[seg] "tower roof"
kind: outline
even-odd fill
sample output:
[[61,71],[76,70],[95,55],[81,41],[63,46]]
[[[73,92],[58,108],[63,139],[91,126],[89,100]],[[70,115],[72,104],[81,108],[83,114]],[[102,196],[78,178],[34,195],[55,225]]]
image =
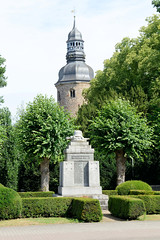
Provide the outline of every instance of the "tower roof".
[[75,15],[74,18],[73,28],[68,35],[68,41],[78,40],[82,40],[82,33],[81,35],[80,30],[79,32],[75,25]]
[[72,82],[88,82],[94,77],[94,73],[92,68],[85,63],[84,43],[82,39],[82,35],[77,29],[75,25],[75,17],[74,15],[74,20],[73,27],[69,34],[68,33],[67,48],[67,55],[66,53],[67,64],[59,70],[59,77],[58,81],[55,85],[67,83]]

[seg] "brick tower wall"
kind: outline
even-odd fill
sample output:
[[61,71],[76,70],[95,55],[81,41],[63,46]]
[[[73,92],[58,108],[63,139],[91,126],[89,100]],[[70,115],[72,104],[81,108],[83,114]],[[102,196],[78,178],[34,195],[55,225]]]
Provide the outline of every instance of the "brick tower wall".
[[[83,90],[87,88],[89,88],[90,84],[89,82],[84,82],[86,83],[80,82],[73,82],[75,83],[71,83],[61,84],[57,86],[57,101],[60,105],[64,107],[64,109],[69,111],[72,117],[74,117],[78,111],[79,107],[84,103],[84,99],[82,95]],[[72,95],[74,94],[73,91],[75,91],[75,97]],[[71,92],[72,90],[72,94]]]

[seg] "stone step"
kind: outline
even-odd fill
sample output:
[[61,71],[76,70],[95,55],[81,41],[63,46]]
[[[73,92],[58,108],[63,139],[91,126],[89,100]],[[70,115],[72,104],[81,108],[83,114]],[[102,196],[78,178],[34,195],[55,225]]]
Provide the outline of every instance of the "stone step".
[[97,199],[99,200],[102,211],[104,210],[108,210],[108,199],[109,199],[108,195],[101,194],[99,195],[92,195],[92,198]]

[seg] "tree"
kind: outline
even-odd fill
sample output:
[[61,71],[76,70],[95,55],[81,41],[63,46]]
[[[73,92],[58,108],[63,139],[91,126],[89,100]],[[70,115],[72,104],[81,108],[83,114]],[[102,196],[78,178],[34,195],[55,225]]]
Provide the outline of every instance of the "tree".
[[102,110],[98,111],[98,115],[95,119],[91,121],[90,132],[91,142],[95,148],[105,154],[115,152],[116,156],[117,174],[117,185],[125,181],[125,164],[127,158],[139,159],[143,159],[144,151],[147,149],[149,149],[152,143],[152,129],[148,126],[145,118],[141,118],[141,115],[136,112],[136,108],[130,105],[128,101],[120,99],[115,100],[111,100],[105,103]]
[[19,164],[15,142],[16,142],[14,128],[12,125],[11,120],[11,114],[8,108],[1,108],[0,111],[0,123],[1,123],[0,127],[2,130],[1,134],[2,132],[1,139],[2,139],[0,147],[0,182],[7,187],[17,190],[18,178],[18,168]]
[[17,123],[17,129],[19,141],[27,155],[26,158],[30,161],[34,160],[40,164],[41,178],[41,191],[49,191],[49,165],[50,161],[53,163],[60,161],[63,154],[63,151],[67,145],[66,137],[71,135],[73,132],[73,128],[74,128],[72,120],[69,120],[69,116],[54,100],[52,96],[49,99],[47,96],[39,95],[33,101],[28,104],[25,110],[21,112],[20,117]]
[[[4,75],[5,71],[6,71],[6,67],[4,66],[5,60],[5,59],[1,57],[1,54],[0,56],[0,88],[1,88],[7,85],[6,78]],[[0,103],[3,102],[3,99],[1,95],[0,98]]]
[[[100,110],[105,102],[112,99],[121,98],[129,100],[132,105],[136,106],[137,110],[147,117],[149,124],[154,128],[154,133],[155,145],[149,150],[148,155],[144,156],[144,163],[138,161],[134,164],[137,171],[135,175],[137,179],[145,180],[145,181],[150,179],[150,183],[158,184],[159,180],[159,174],[155,175],[153,180],[148,176],[153,176],[151,169],[156,169],[157,173],[160,168],[160,144],[158,140],[160,132],[159,126],[160,102],[160,70],[159,66],[160,58],[159,44],[160,34],[159,27],[160,29],[160,21],[159,14],[147,18],[148,26],[140,28],[140,33],[138,37],[134,39],[126,38],[116,45],[115,50],[111,58],[104,61],[104,67],[103,71],[98,71],[95,77],[91,82],[91,86],[84,93],[87,104],[83,105],[79,110],[77,119],[80,126],[81,124],[81,130],[87,132],[91,120],[96,116],[96,109]],[[143,165],[145,167],[145,171],[143,173],[143,179],[141,179],[142,174],[139,170],[139,176],[137,173],[139,168],[143,169]],[[94,111],[92,115],[88,110],[91,106]],[[130,172],[131,172],[131,166],[128,161],[127,165]],[[87,122],[87,128],[85,128]]]
[[[160,20],[159,15],[155,15],[147,19],[149,26],[140,28],[140,36],[135,39],[125,38],[121,42],[116,45],[115,51],[112,57],[104,61],[104,71],[98,71],[96,76],[91,82],[91,86],[85,92],[85,97],[89,104],[92,103],[99,108],[99,104],[103,104],[105,100],[115,95],[115,93],[120,97],[124,97],[130,101],[134,101],[139,110],[146,113],[148,109],[148,104],[152,97],[156,87],[160,80],[160,73],[159,66],[160,58],[159,43],[160,31],[159,33]],[[160,90],[157,86],[157,91],[160,91]]]
[[153,6],[157,8],[157,12],[160,12],[160,0],[152,0],[152,2]]

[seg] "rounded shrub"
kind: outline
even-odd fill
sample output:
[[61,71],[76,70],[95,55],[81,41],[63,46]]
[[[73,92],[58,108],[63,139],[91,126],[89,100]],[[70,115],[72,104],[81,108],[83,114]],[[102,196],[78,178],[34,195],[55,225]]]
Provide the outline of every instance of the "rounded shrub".
[[118,186],[116,188],[117,192],[118,190],[118,195],[129,195],[130,190],[143,190],[152,191],[152,188],[146,183],[142,181],[134,180],[130,181],[127,181],[123,183],[122,183]]
[[3,187],[4,187],[0,182],[0,188]]
[[21,198],[18,193],[11,189],[6,187],[0,187],[0,219],[11,219],[20,217],[22,208],[22,202]]

